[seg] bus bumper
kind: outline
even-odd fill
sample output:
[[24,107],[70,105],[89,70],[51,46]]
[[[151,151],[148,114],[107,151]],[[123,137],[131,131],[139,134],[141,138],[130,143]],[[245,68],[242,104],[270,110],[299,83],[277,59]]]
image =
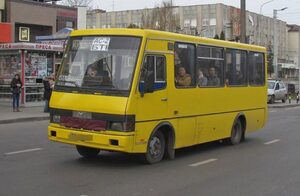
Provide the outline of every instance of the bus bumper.
[[64,128],[60,128],[52,126],[48,126],[48,136],[49,140],[59,142],[75,145],[77,145],[95,148],[103,150],[113,151],[117,151],[131,153],[133,152],[134,139],[134,135],[114,135],[103,133],[86,132],[77,130],[72,130]]

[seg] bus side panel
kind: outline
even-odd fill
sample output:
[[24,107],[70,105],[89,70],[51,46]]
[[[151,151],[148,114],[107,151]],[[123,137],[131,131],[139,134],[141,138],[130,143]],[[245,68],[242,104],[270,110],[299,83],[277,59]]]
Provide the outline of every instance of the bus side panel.
[[262,128],[265,124],[265,109],[257,109],[259,110],[246,111],[245,114],[247,123],[247,127],[246,132],[250,132],[257,131]]
[[[224,114],[220,114],[212,115],[201,116],[197,118],[197,130],[201,133],[199,134],[198,135],[198,143],[203,143],[217,140],[229,137],[231,132],[231,129],[236,113],[228,113]],[[201,130],[201,131],[198,130],[202,129]]]
[[175,148],[187,147],[188,146],[195,145],[197,142],[196,131],[195,133],[196,118],[194,117],[190,118],[178,118],[177,121],[178,126],[176,128],[176,132],[175,130],[176,137]]

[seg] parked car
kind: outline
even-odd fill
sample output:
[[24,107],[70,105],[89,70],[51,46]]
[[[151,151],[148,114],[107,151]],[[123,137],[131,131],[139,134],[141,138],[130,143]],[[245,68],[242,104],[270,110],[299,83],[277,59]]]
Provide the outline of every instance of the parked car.
[[283,103],[285,103],[287,99],[287,89],[285,85],[282,81],[278,80],[268,80],[268,103],[273,103],[277,100],[282,100]]

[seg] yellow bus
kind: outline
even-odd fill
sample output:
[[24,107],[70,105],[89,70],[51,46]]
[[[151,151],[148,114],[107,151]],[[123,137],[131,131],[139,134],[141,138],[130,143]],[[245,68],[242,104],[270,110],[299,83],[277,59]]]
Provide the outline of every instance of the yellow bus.
[[101,150],[140,154],[144,161],[151,164],[161,161],[163,157],[174,159],[176,149],[212,141],[219,140],[235,145],[244,140],[245,134],[258,130],[265,125],[267,119],[266,54],[266,49],[262,47],[180,34],[152,30],[134,29],[92,29],[73,31],[69,39],[50,102],[50,123],[48,127],[48,136],[50,140],[75,145],[78,152],[84,157],[96,157]]

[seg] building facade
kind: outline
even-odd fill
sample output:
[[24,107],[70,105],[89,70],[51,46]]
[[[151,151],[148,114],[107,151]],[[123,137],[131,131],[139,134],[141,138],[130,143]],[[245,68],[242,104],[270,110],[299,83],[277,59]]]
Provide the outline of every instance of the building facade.
[[[28,42],[35,42],[35,37],[43,35],[50,35],[65,27],[76,28],[77,26],[77,10],[78,9],[59,5],[55,5],[55,1],[50,1],[54,3],[45,3],[49,1],[33,1],[11,0],[6,0],[6,9],[5,13],[6,22],[12,24],[13,42],[27,41]],[[22,35],[24,35],[24,39],[22,39]]]
[[[176,6],[172,7],[173,15],[178,19],[177,23],[176,32],[180,33],[196,35],[212,38],[216,35],[220,36],[220,35],[223,30],[226,40],[239,40],[240,34],[240,9],[235,7],[222,4],[217,4],[200,5],[182,6]],[[278,52],[279,62],[285,62],[287,49],[287,25],[285,21],[275,20],[272,18],[247,11],[246,15],[247,19],[246,26],[246,34],[248,43],[253,44],[260,45],[268,48],[271,52],[275,50],[273,49],[274,35],[274,22],[276,22],[276,28],[278,32],[278,36],[277,38],[279,47]],[[132,24],[141,27],[145,27],[145,18],[148,18],[152,16],[155,8],[151,9],[145,8],[147,9],[104,12],[97,12],[92,14],[94,19],[89,21],[87,27],[100,28],[125,28]],[[155,29],[155,20],[153,23]]]

